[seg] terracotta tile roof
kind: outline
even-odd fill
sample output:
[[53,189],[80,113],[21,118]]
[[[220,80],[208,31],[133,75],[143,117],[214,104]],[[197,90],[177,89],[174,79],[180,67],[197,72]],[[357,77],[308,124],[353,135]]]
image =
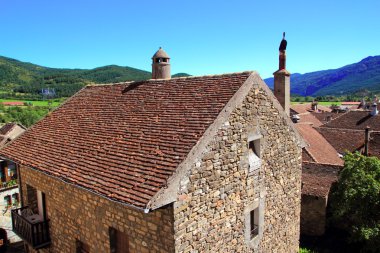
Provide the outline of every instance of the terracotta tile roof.
[[339,158],[338,153],[330,143],[314,128],[308,124],[295,124],[296,127],[301,135],[308,144],[305,148],[308,153],[313,159],[315,162],[320,163],[329,164],[342,165],[343,163],[342,159]]
[[[313,112],[311,103],[307,103],[305,104],[292,104],[290,107],[290,108],[294,113],[299,114],[310,112]],[[332,111],[329,107],[321,105],[318,105],[317,107],[320,113],[321,112],[330,112]]]
[[342,166],[331,165],[329,164],[322,164],[303,162],[302,169],[302,194],[305,195],[315,196],[322,197],[327,197],[330,191],[330,189],[333,183],[337,182],[339,172],[342,168]]
[[300,119],[298,122],[298,123],[309,124],[315,127],[318,127],[324,124],[319,120],[313,114],[309,113],[305,113],[303,114],[298,114],[298,115]]
[[380,114],[375,116],[371,116],[370,111],[349,111],[346,113],[344,113],[340,116],[323,125],[322,127],[336,128],[351,129],[359,129],[364,130],[367,126],[371,126],[371,130],[377,131],[380,131]]
[[344,154],[347,150],[353,152],[357,150],[363,146],[364,142],[365,135],[365,131],[363,130],[342,129],[322,127],[316,128],[316,130],[336,149],[340,154]]
[[140,208],[144,208],[152,197],[161,189],[205,131],[214,121],[227,103],[248,78],[252,72],[239,73],[214,76],[176,78],[168,80],[156,80],[108,85],[87,86],[56,110],[0,151],[0,155],[10,158],[18,163],[34,168],[114,200]]

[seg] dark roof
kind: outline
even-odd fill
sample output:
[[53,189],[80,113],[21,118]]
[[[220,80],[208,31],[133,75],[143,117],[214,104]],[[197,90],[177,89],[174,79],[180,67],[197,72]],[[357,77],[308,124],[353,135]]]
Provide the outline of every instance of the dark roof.
[[364,143],[365,136],[365,132],[366,131],[362,130],[342,129],[334,128],[320,127],[315,129],[341,154],[343,154],[348,150],[349,152],[353,152],[362,147]]
[[327,122],[340,116],[342,115],[340,113],[324,112],[311,112],[312,115],[319,120],[322,124],[326,124]]
[[343,163],[342,159],[338,157],[338,152],[334,148],[315,128],[308,124],[295,124],[296,127],[300,134],[307,143],[305,148],[308,154],[314,161],[318,163],[331,164],[342,165]]
[[302,151],[302,161],[311,162],[316,162],[313,158],[305,148],[303,148]]
[[371,132],[370,134],[369,151],[369,155],[371,156],[375,156],[379,158],[380,158],[380,132]]
[[371,130],[378,131],[380,131],[380,114],[373,116],[370,113],[370,111],[348,111],[347,113],[343,113],[341,116],[334,119],[322,126],[323,127],[335,128],[352,129],[359,129],[364,130],[367,126],[371,127]]
[[315,196],[322,197],[327,197],[331,188],[332,184],[338,180],[338,176],[339,172],[342,168],[342,166],[338,166],[334,165],[326,164],[303,162],[302,167],[302,194],[305,195]]
[[18,124],[16,123],[7,123],[1,127],[0,130],[0,135],[6,135]]
[[114,200],[140,208],[144,208],[154,195],[164,186],[169,178],[228,102],[251,74],[251,72],[213,76],[178,78],[166,80],[156,80],[108,85],[87,86],[61,106],[10,144],[0,151],[0,154],[20,164],[31,167]]

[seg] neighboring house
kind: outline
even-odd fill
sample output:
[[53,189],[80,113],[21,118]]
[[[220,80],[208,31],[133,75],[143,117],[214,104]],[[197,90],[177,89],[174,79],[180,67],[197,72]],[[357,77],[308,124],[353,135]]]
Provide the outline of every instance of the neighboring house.
[[[378,107],[376,102],[371,104],[371,110],[352,110],[345,113],[332,113],[327,110],[322,112],[316,112],[315,104],[310,104],[307,107],[303,105],[292,105],[291,110],[292,120],[297,119],[296,127],[306,143],[302,154],[303,165],[301,219],[301,233],[307,235],[319,236],[324,234],[324,229],[326,217],[326,210],[328,203],[328,195],[332,185],[337,179],[336,172],[343,167],[343,161],[341,158],[348,152],[353,152],[358,151],[365,154],[367,149],[367,154],[379,157],[380,145],[380,117],[378,114]],[[310,191],[310,184],[320,183],[324,191]]]
[[[324,234],[326,224],[328,199],[331,186],[337,179],[338,170],[342,168],[343,162],[340,155],[333,145],[330,144],[319,130],[324,123],[340,116],[342,114],[332,113],[330,108],[323,106],[318,106],[317,102],[305,104],[296,104],[291,106],[291,115],[297,129],[305,142],[305,146],[302,150],[302,168],[303,172],[302,179],[301,225],[301,234],[315,236],[319,236]],[[332,171],[330,168],[334,168]]]
[[[0,178],[1,182],[0,187],[0,213],[0,226],[8,231],[8,239],[12,242],[21,240],[11,232],[12,226],[11,217],[11,209],[19,207],[20,202],[19,189],[17,183],[17,179],[18,175],[17,171],[16,164],[11,161],[3,159],[5,160],[0,160]],[[9,142],[17,137],[24,132],[26,128],[19,124],[15,123],[7,123],[0,128],[0,149]]]
[[[0,178],[1,182],[0,186],[1,192],[1,200],[4,200],[4,207],[13,206],[18,205],[19,199],[18,194],[17,181],[16,183],[17,177],[17,171],[16,166],[13,162],[6,160],[0,160]],[[27,129],[20,124],[14,123],[7,123],[0,128],[0,149],[5,146],[9,142],[17,137]],[[10,191],[8,195],[7,193],[8,187]],[[14,192],[15,187],[17,192]]]
[[[19,167],[23,207],[13,212],[14,230],[33,248],[44,252],[298,252],[299,243],[300,201],[301,189],[301,141],[288,116],[272,93],[256,72],[248,72],[209,76],[170,79],[169,56],[161,49],[153,57],[154,79],[146,81],[87,86],[1,151],[1,156],[16,162]],[[275,73],[277,84],[288,85],[289,76],[284,68]],[[280,58],[284,59],[285,50],[280,50]]]
[[[372,110],[356,110],[350,111],[335,119],[321,126],[318,130],[342,155],[347,151],[351,152],[358,151],[364,154],[367,146],[368,155],[380,157],[379,153],[380,147],[379,139],[380,127],[380,116],[378,113],[378,106],[375,102],[372,106]],[[366,129],[368,129],[368,138],[366,138]]]
[[380,118],[379,114],[372,115],[372,110],[352,110],[347,112],[325,124],[321,127],[328,128],[341,129],[364,130],[368,126],[374,131],[380,131]]
[[330,190],[334,183],[337,182],[339,172],[342,168],[341,166],[329,164],[307,162],[303,162],[302,179],[302,192],[301,233],[307,235],[324,235],[326,224],[326,215]]
[[[343,165],[343,161],[334,147],[310,124],[298,123],[296,127],[306,143],[305,147],[303,149],[302,162],[302,191],[301,214],[301,234],[316,236],[324,235],[327,215],[328,196],[333,182],[337,181],[337,174]],[[334,168],[332,174],[330,168]]]

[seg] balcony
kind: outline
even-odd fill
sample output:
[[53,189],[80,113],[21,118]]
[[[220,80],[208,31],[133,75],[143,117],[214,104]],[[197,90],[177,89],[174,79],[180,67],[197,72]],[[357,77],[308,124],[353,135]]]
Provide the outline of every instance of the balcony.
[[22,208],[14,209],[11,211],[13,231],[20,237],[35,249],[43,248],[49,246],[51,242],[49,231],[49,220],[44,220],[41,216],[37,214],[33,214],[33,213],[27,206]]

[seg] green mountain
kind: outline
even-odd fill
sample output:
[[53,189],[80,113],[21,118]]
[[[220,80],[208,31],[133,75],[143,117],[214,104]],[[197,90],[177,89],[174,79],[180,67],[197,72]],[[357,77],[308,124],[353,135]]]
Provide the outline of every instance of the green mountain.
[[[380,56],[370,56],[357,63],[351,64],[340,68],[307,73],[305,74],[291,74],[291,93],[306,96],[342,95],[351,94],[365,90],[377,93],[380,93]],[[269,87],[273,88],[273,78],[269,78],[264,80],[268,85]]]
[[[129,81],[146,80],[151,78],[151,73],[149,72],[129,67],[123,67],[115,65],[111,65],[92,69],[66,69],[50,68],[28,63],[5,57],[0,56],[0,98],[11,98],[34,99],[42,99],[41,90],[47,88],[55,89],[56,97],[68,97],[72,95],[84,86],[91,83],[108,83]],[[189,76],[185,73],[178,73],[172,77]]]

